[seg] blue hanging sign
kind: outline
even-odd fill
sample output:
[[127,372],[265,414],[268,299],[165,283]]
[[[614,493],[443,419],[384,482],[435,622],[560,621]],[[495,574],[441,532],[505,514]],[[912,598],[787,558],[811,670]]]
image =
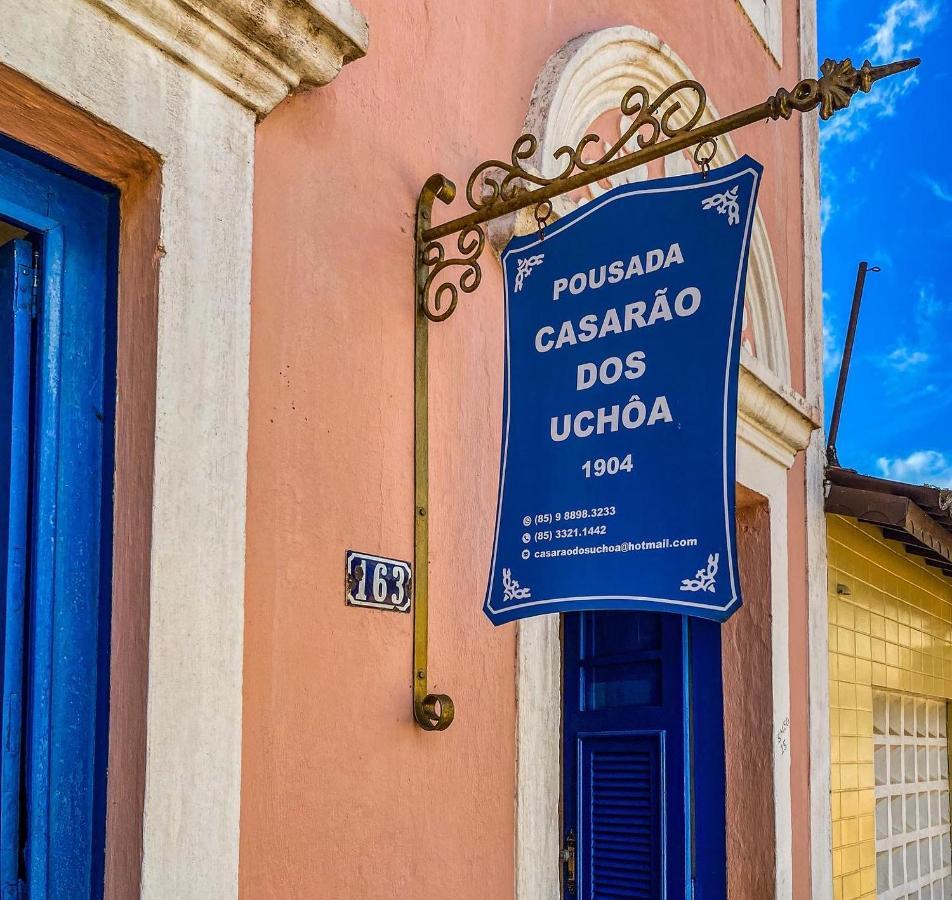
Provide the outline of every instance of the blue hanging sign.
[[603,609],[656,610],[726,620],[741,604],[734,521],[736,407],[740,344],[748,252],[762,166],[747,156],[704,177],[692,175],[616,187],[567,215],[543,233],[514,238],[504,252],[506,341],[500,487],[495,538],[485,611],[495,624],[542,613]]

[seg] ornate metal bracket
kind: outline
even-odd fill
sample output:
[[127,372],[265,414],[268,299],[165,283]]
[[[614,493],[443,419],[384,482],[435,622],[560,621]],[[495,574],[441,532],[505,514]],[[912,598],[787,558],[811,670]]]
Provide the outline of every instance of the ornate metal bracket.
[[[441,174],[432,175],[423,186],[417,205],[415,240],[415,486],[414,717],[425,730],[445,730],[454,718],[454,706],[448,695],[427,692],[428,610],[428,325],[451,317],[461,294],[473,293],[481,281],[480,257],[486,244],[484,223],[611,177],[632,168],[716,138],[750,124],[766,120],[789,119],[794,111],[805,113],[818,108],[824,121],[848,106],[856,92],[869,92],[876,81],[919,66],[919,58],[874,67],[868,60],[857,70],[849,59],[838,62],[828,59],[822,64],[820,77],[802,79],[791,91],[781,88],[763,103],[695,128],[706,110],[706,90],[696,81],[677,82],[652,100],[646,88],[635,85],[623,96],[619,110],[629,123],[620,138],[595,160],[584,156],[602,140],[598,135],[586,134],[574,147],[564,146],[555,151],[554,158],[562,162],[559,172],[551,177],[544,177],[527,164],[538,152],[538,139],[526,133],[513,144],[509,161],[487,160],[476,167],[467,181],[465,198],[473,212],[434,226],[431,215],[437,199],[448,206],[456,198],[456,186]],[[447,251],[443,239],[457,234],[456,251]],[[623,153],[632,144],[638,149]]]
[[[418,199],[415,232],[415,281],[416,303],[415,326],[415,450],[414,595],[413,696],[414,718],[423,729],[432,731],[445,730],[453,720],[455,711],[452,700],[446,694],[433,694],[428,691],[427,665],[428,661],[429,489],[428,464],[428,328],[429,318],[425,299],[437,274],[450,265],[468,265],[461,261],[445,261],[443,248],[428,250],[424,248],[423,232],[430,227],[432,208],[437,198],[446,203],[452,202],[456,188],[440,174],[429,177]],[[456,285],[450,283],[443,293],[435,292],[447,303],[444,318],[456,308],[458,292]],[[481,275],[478,265],[474,265],[473,275],[469,278],[463,273],[458,281],[463,292],[470,292],[478,286]],[[482,229],[478,229],[480,236],[477,257],[483,245]],[[458,244],[465,255],[464,240],[461,234]]]

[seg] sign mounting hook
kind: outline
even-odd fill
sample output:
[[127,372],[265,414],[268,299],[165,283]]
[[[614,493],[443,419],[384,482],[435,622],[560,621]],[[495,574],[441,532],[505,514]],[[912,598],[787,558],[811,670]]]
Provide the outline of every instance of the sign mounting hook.
[[545,241],[545,226],[552,214],[552,204],[550,200],[544,199],[537,204],[534,210],[534,216],[537,226],[540,241]]
[[715,157],[717,152],[717,137],[710,137],[705,139],[697,145],[693,153],[694,159],[700,169],[701,174],[704,179],[708,177],[711,167],[711,163]]

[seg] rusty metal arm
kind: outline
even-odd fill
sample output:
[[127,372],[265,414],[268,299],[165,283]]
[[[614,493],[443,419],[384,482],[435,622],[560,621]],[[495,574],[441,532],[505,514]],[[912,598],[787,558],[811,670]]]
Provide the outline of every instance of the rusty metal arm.
[[[823,120],[848,107],[857,91],[869,92],[876,81],[919,66],[919,58],[874,67],[868,60],[857,70],[849,59],[838,62],[828,59],[822,64],[820,77],[802,79],[791,91],[781,88],[764,102],[696,128],[706,108],[706,91],[696,80],[676,83],[652,100],[646,87],[634,86],[623,96],[619,110],[630,124],[613,145],[596,159],[585,158],[601,142],[599,135],[585,135],[575,147],[563,146],[553,154],[562,167],[554,177],[544,177],[529,164],[538,151],[538,139],[525,133],[513,145],[509,161],[489,160],[478,165],[468,179],[465,196],[473,212],[433,226],[432,213],[436,200],[449,206],[456,198],[456,186],[441,174],[432,175],[423,186],[417,205],[415,235],[415,504],[413,694],[414,719],[426,730],[444,730],[452,723],[455,711],[449,695],[428,692],[429,532],[428,423],[428,323],[446,320],[456,309],[460,293],[474,292],[481,281],[480,257],[487,241],[483,223],[555,198],[672,153],[710,142],[723,135],[759,121],[789,119],[795,110],[803,114],[818,108]],[[456,250],[449,254],[442,240],[456,234]],[[627,154],[622,152],[630,142],[639,148]]]

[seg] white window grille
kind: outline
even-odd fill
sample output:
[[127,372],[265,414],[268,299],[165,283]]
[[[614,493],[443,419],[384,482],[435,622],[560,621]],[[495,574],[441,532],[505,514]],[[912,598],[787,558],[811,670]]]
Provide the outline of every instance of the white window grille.
[[877,895],[880,900],[945,900],[952,897],[952,835],[950,831],[950,791],[946,702],[899,694],[875,692],[873,715],[874,746]]

